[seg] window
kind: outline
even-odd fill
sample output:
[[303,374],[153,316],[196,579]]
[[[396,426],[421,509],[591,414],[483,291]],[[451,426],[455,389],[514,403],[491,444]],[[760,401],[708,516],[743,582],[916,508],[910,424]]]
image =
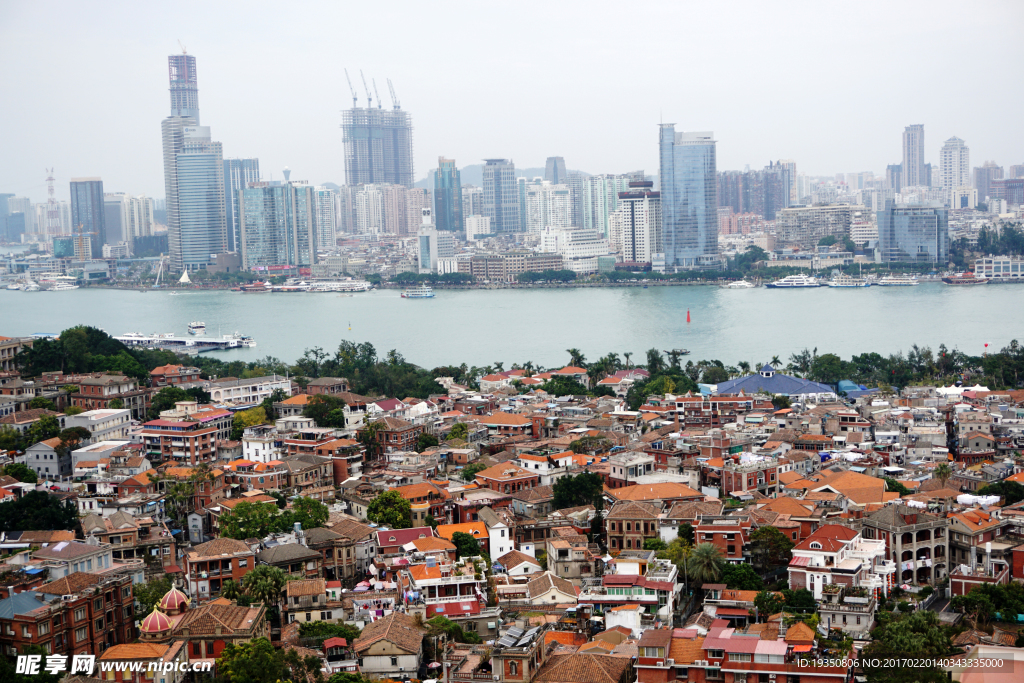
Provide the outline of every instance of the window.
[[724,650],[708,650],[708,658],[713,659],[720,659],[724,657]]
[[87,627],[82,627],[75,630],[75,642],[79,642],[85,640],[87,636]]
[[37,627],[38,631],[38,635],[41,636],[49,633],[50,629],[50,622],[40,622]]
[[518,667],[517,663],[515,662],[509,662],[509,675],[517,675]]
[[194,657],[201,657],[201,650],[202,646],[201,642],[192,642],[192,651]]
[[84,607],[80,607],[75,610],[74,615],[74,621],[80,621],[84,619],[86,615],[86,611]]
[[391,666],[396,666],[398,665],[398,661],[397,657],[392,657],[390,658]]
[[732,662],[751,662],[751,654],[747,653],[729,653],[729,660]]
[[103,608],[103,599],[101,598],[96,598],[94,601],[94,610],[97,611],[101,611]]
[[245,567],[247,567],[247,558],[240,558],[238,561],[238,565],[240,568]]

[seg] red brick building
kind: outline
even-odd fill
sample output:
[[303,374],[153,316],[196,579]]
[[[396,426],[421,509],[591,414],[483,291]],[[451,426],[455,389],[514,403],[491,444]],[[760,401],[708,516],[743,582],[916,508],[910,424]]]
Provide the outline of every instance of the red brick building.
[[106,375],[84,378],[77,382],[80,390],[70,396],[71,404],[86,411],[97,409],[110,409],[112,401],[120,401],[122,408],[131,410],[133,419],[145,419],[149,404],[150,389],[140,388],[136,380],[123,375]]
[[423,426],[414,424],[400,418],[386,417],[371,423],[382,425],[376,433],[376,440],[381,452],[388,450],[410,451],[415,449],[419,436],[424,430]]
[[751,530],[751,523],[749,518],[738,518],[732,519],[720,519],[709,522],[698,524],[695,530],[695,544],[706,543],[711,543],[718,547],[724,559],[729,562],[738,563],[744,561],[743,551],[749,542],[749,534]]
[[200,372],[199,368],[179,365],[166,365],[155,368],[150,372],[151,382],[153,387],[173,386],[183,384],[198,382],[200,381]]
[[204,462],[213,462],[216,458],[218,429],[212,425],[190,421],[176,421],[159,419],[144,423],[141,433],[146,457],[153,463],[168,461],[183,465],[194,465]]
[[509,494],[535,487],[540,486],[540,474],[531,472],[511,463],[501,463],[476,473],[476,480],[480,486],[502,493]]
[[255,554],[244,542],[227,538],[219,538],[191,548],[184,557],[184,574],[189,587],[189,594],[199,602],[209,600],[219,595],[224,581],[231,580],[239,584],[246,573],[252,570],[256,564]]

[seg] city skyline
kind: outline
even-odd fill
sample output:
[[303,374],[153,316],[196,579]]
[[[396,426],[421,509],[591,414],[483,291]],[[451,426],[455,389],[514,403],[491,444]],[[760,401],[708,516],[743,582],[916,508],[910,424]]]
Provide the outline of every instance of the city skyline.
[[[146,9],[122,4],[123,21],[139,25],[131,40],[72,4],[56,21],[38,21],[39,8],[13,4],[3,8],[3,54],[20,68],[3,76],[7,92],[18,92],[63,72],[61,60],[87,57],[105,64],[103,83],[66,80],[59,91],[46,91],[7,112],[11,124],[23,134],[7,143],[0,178],[3,191],[44,201],[46,168],[56,166],[58,199],[66,199],[68,177],[102,176],[110,190],[162,198],[158,141],[150,122],[166,115],[166,90],[153,86],[164,77],[167,55],[176,51],[178,37],[203,62],[204,108],[215,123],[226,157],[259,157],[271,180],[287,165],[315,184],[345,182],[339,114],[352,104],[341,66],[364,70],[368,78],[393,81],[402,105],[415,119],[415,179],[426,177],[440,155],[470,164],[483,158],[508,157],[520,167],[541,167],[553,154],[564,158],[567,167],[594,173],[621,173],[657,165],[656,127],[659,120],[674,120],[687,130],[716,130],[720,169],[760,168],[772,159],[794,159],[801,174],[826,176],[841,172],[882,171],[901,157],[900,130],[916,121],[927,128],[925,162],[937,167],[941,142],[955,135],[968,141],[974,159],[1012,165],[1024,160],[1024,134],[1014,131],[999,114],[1023,96],[1010,91],[996,108],[948,101],[948,83],[969,77],[968,68],[949,54],[932,52],[933,42],[958,31],[964,48],[985,46],[998,75],[1019,60],[1020,48],[1008,42],[1018,4],[990,3],[1009,19],[995,24],[915,10],[909,5],[892,8],[893,25],[912,17],[920,29],[900,49],[928,49],[935,68],[916,76],[914,87],[883,82],[868,104],[846,103],[841,110],[815,96],[807,84],[833,68],[825,55],[856,44],[855,70],[881,67],[894,30],[872,21],[869,34],[855,29],[862,20],[827,10],[782,23],[753,5],[747,20],[730,24],[730,41],[780,44],[779,33],[800,32],[801,48],[779,47],[760,56],[755,72],[786,66],[790,80],[736,89],[727,83],[729,70],[751,70],[746,61],[671,78],[639,99],[607,97],[614,74],[627,72],[637,92],[665,76],[657,67],[649,78],[624,65],[578,77],[578,86],[565,87],[564,75],[531,68],[556,33],[568,54],[589,48],[608,50],[594,45],[611,29],[598,28],[590,37],[570,23],[572,7],[558,8],[534,36],[518,31],[517,58],[507,62],[487,55],[484,40],[458,21],[447,26],[414,8],[393,26],[402,49],[384,57],[371,49],[372,40],[346,34],[345,50],[324,49],[334,13],[329,7],[308,41],[279,41],[257,72],[229,28],[234,9],[229,5],[208,8],[202,27],[182,20],[152,22]],[[467,82],[473,82],[473,106],[453,107],[443,100],[457,96],[453,85],[408,57],[438,38],[458,38]],[[680,46],[676,41],[644,40],[642,53],[656,63],[686,63],[689,56],[726,37],[721,31]],[[288,75],[274,97],[264,98],[262,83],[275,81],[274,74]],[[290,67],[297,62],[328,63],[331,67],[303,72]],[[487,68],[500,70],[495,85],[475,76]],[[85,103],[70,118],[62,101]],[[712,25],[723,9],[701,7]],[[851,25],[850,31],[825,31],[832,21]],[[572,119],[543,115],[555,111],[578,111]],[[520,20],[514,19],[497,31],[517,32]],[[662,6],[666,15],[694,10]],[[260,36],[272,29],[263,24],[252,28]],[[278,50],[290,51],[288,60],[274,59]],[[759,107],[736,106],[754,97]],[[357,86],[360,107],[366,104],[362,88]],[[795,58],[801,64],[796,73],[788,66]],[[611,126],[616,136],[597,137]],[[129,98],[123,83],[134,82]]]

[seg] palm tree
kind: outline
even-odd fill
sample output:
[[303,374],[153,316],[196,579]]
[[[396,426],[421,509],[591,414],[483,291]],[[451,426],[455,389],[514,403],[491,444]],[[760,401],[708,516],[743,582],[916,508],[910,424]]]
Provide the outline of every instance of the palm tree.
[[236,600],[243,594],[240,587],[234,580],[227,580],[222,584],[221,597],[231,600]]
[[744,375],[749,374],[750,370],[750,363],[746,361],[741,361],[737,364],[739,369]]
[[664,359],[661,354],[655,347],[646,351],[647,371],[652,375],[664,369]]
[[711,543],[701,543],[694,548],[690,555],[687,565],[689,575],[693,577],[694,582],[699,584],[714,583],[720,579],[723,571],[724,559],[718,547]]
[[934,474],[935,478],[939,479],[944,488],[946,483],[951,477],[953,473],[949,465],[945,463],[942,463],[935,469]]
[[627,369],[632,369],[631,361],[631,357],[633,354],[629,352],[623,352],[623,357],[624,357]]
[[569,365],[575,367],[582,367],[585,362],[585,356],[578,348],[570,348],[565,351],[570,354],[570,361]]
[[281,592],[289,579],[282,569],[268,565],[260,565],[251,570],[244,578],[245,592],[255,601],[261,602],[268,607],[277,607]]
[[782,365],[782,361],[778,355],[773,355],[770,362],[771,365],[776,368]]

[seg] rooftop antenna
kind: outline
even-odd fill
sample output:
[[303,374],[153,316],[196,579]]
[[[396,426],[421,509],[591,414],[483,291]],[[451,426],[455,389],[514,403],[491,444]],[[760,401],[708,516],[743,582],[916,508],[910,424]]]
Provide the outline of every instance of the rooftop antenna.
[[346,79],[348,83],[353,99],[353,108],[357,108],[357,94],[352,84],[346,68],[343,70],[345,71]]
[[180,39],[179,38],[178,42],[183,54],[187,54],[187,50],[185,45],[184,45]]
[[378,101],[378,108],[381,109],[382,107],[382,98],[380,98],[379,93],[376,86],[375,79],[371,79],[372,82],[374,87],[374,93]]
[[365,75],[363,73],[361,69],[360,72],[361,78],[362,78],[368,101],[368,108],[372,109],[372,97],[370,94],[369,88],[365,79]]
[[392,83],[389,77],[387,81],[390,92],[391,99],[392,99],[393,107],[396,111],[400,109],[400,103],[397,97]]

